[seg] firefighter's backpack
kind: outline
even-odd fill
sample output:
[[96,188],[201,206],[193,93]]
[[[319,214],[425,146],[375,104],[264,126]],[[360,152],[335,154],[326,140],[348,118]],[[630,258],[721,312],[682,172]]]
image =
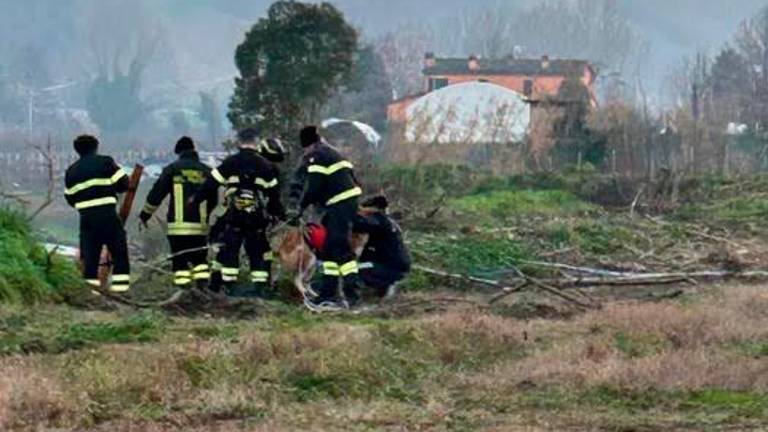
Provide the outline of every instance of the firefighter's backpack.
[[229,208],[238,214],[259,218],[265,218],[267,203],[264,193],[257,187],[255,182],[256,176],[251,173],[244,173],[239,176],[239,181],[234,190],[228,197],[228,202]]

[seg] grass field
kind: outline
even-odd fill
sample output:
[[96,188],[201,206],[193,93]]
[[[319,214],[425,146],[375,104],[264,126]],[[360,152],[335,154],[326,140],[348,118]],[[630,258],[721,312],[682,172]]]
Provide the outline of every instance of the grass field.
[[397,317],[380,314],[352,316],[317,316],[292,308],[265,309],[252,319],[180,318],[152,312],[85,312],[59,306],[41,307],[32,314],[24,308],[3,308],[0,315],[0,424],[6,430],[233,430],[352,430],[357,431],[400,430],[742,430],[768,424],[768,295],[764,287],[727,285],[663,303],[624,302],[564,319],[518,319],[505,316],[504,308],[487,310],[454,305]]
[[[45,253],[36,241],[71,237],[72,220],[50,223],[59,213],[38,219],[36,228],[48,227],[47,232],[34,231],[19,213],[0,210],[0,304],[0,430],[33,431],[650,431],[763,430],[768,424],[768,285],[735,283],[588,290],[604,307],[586,312],[531,289],[491,305],[487,300],[497,292],[464,281],[415,272],[405,281],[405,297],[394,304],[357,315],[313,315],[297,305],[245,303],[222,309],[204,303],[183,313],[176,309],[149,311],[81,301],[85,294],[73,264]],[[399,169],[387,176],[412,188],[401,195],[406,237],[416,262],[443,270],[502,280],[513,278],[511,267],[544,279],[564,276],[551,269],[525,265],[535,260],[626,271],[682,271],[768,268],[765,179],[707,180],[686,189],[677,205],[662,212],[654,210],[658,197],[649,195],[640,205],[645,214],[631,214],[626,206],[604,206],[606,182],[592,178],[552,176],[493,179],[439,166],[434,172]],[[138,261],[134,267],[134,298],[156,298],[168,292],[168,277]],[[165,244],[157,225],[142,237],[130,235],[153,258]]]

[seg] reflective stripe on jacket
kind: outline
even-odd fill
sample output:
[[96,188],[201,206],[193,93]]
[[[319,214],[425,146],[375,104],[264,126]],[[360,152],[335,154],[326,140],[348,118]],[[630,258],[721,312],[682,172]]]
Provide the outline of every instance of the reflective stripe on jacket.
[[157,210],[165,198],[170,195],[167,217],[168,227],[168,235],[177,236],[206,235],[208,231],[208,216],[217,204],[217,198],[215,194],[208,199],[193,206],[187,206],[187,201],[200,191],[211,170],[208,166],[199,161],[197,153],[193,151],[185,151],[180,154],[178,160],[166,166],[148,194],[145,206],[142,211],[142,218],[147,219]]
[[89,154],[83,156],[67,169],[65,177],[65,199],[69,205],[81,211],[97,207],[108,206],[114,206],[118,203],[117,195],[128,190],[128,177],[125,171],[117,165],[111,157],[94,154]]
[[325,143],[317,143],[304,157],[301,165],[295,175],[291,187],[290,196],[292,201],[299,201],[302,209],[312,205],[327,207],[362,195],[362,190],[359,186],[355,177],[353,164],[342,157],[337,150]]

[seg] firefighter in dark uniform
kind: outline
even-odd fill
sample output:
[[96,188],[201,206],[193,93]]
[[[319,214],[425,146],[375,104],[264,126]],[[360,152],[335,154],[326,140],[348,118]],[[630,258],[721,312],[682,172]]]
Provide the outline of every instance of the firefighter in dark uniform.
[[[279,139],[273,138],[261,139],[258,130],[254,128],[247,128],[238,132],[238,142],[255,144],[257,153],[269,161],[276,164],[284,162],[288,153]],[[211,227],[208,241],[212,244],[218,243],[221,239],[225,226],[225,219],[217,210],[216,214],[217,218]],[[222,281],[221,269],[217,262],[215,268],[212,268],[211,278],[211,287],[215,290],[221,286]],[[271,271],[272,264],[274,261],[274,255],[271,250],[264,254],[264,258],[268,263]]]
[[298,209],[294,210],[290,220],[296,221],[311,204],[315,206],[323,212],[322,223],[326,228],[328,235],[324,249],[319,257],[323,261],[322,276],[317,291],[319,296],[306,302],[308,308],[318,311],[335,310],[345,306],[336,300],[340,279],[343,283],[343,289],[348,306],[353,306],[359,301],[358,286],[358,264],[350,245],[350,237],[358,209],[358,197],[363,193],[355,178],[352,164],[341,156],[338,151],[323,141],[315,126],[307,126],[300,133],[301,146],[305,149],[303,159],[291,185],[290,198],[295,207],[298,201]]
[[355,224],[355,232],[367,233],[369,237],[359,260],[360,275],[364,285],[375,290],[381,298],[393,298],[397,293],[397,283],[405,277],[411,268],[411,258],[403,239],[401,227],[387,214],[388,202],[386,196],[380,195],[364,201],[361,205],[360,215]]
[[97,154],[99,142],[95,137],[88,135],[81,135],[74,140],[74,148],[81,158],[67,169],[65,177],[65,198],[68,204],[78,210],[80,215],[80,250],[83,267],[83,275],[88,284],[94,287],[100,287],[98,273],[102,248],[106,246],[113,260],[113,272],[110,292],[125,293],[130,289],[130,265],[125,230],[116,210],[118,195],[127,191],[129,186],[128,176],[110,157]]
[[185,136],[177,141],[174,152],[179,156],[176,161],[165,167],[147,196],[146,204],[139,216],[142,225],[146,227],[147,223],[166,197],[170,194],[171,198],[168,206],[167,221],[167,233],[172,255],[172,269],[174,273],[174,285],[181,288],[188,288],[193,282],[199,287],[206,287],[210,278],[207,247],[208,221],[210,213],[216,206],[218,196],[213,194],[197,206],[187,209],[186,201],[199,191],[211,171],[211,169],[200,161],[192,139]]
[[[271,249],[267,236],[267,231],[271,223],[286,216],[280,199],[279,174],[277,167],[260,154],[260,143],[255,130],[239,134],[239,152],[225,159],[220,166],[212,171],[201,190],[192,201],[192,205],[197,205],[217,193],[219,187],[225,187],[226,212],[221,218],[222,228],[217,240],[221,245],[214,264],[221,273],[221,281],[229,294],[248,297],[256,296],[265,297],[269,295],[269,288],[271,264]],[[234,288],[238,279],[240,250],[243,245],[249,258],[252,288],[235,292]]]

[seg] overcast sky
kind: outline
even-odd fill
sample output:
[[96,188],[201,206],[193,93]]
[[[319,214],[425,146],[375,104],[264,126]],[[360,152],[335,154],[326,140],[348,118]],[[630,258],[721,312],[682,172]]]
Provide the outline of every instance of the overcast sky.
[[[731,39],[740,21],[753,15],[762,6],[768,6],[768,0],[618,0],[624,13],[650,45],[651,54],[648,59],[649,87],[656,88],[659,82],[684,56],[693,54],[698,50],[713,52]],[[233,52],[245,32],[266,10],[272,0],[144,0],[152,13],[167,23],[177,50],[175,57],[180,82],[232,81],[228,77],[234,75]],[[104,4],[112,0],[0,0],[0,36],[4,44],[42,46],[60,54],[57,63],[83,61],[57,48],[57,40],[64,40],[73,18],[66,15],[80,13],[91,5]],[[332,0],[369,39],[395,28],[401,23],[418,23],[456,15],[468,10],[496,4],[524,7],[546,0]],[[24,10],[36,10],[33,21],[24,17]],[[53,69],[67,70],[54,65]]]
[[[685,56],[694,53],[698,50],[713,51],[719,48],[732,37],[740,21],[752,15],[762,6],[768,6],[768,0],[619,0],[622,8],[628,17],[651,45],[651,57],[649,61],[654,75],[653,80],[658,80]],[[543,0],[333,0],[361,28],[369,35],[379,34],[394,28],[401,23],[436,19],[472,8],[497,4],[527,6]],[[243,15],[242,0],[215,0],[221,10],[235,13],[242,17],[250,15],[254,17],[263,13],[271,2],[267,0],[254,0],[249,2],[249,10]],[[210,0],[192,0],[202,3]]]

